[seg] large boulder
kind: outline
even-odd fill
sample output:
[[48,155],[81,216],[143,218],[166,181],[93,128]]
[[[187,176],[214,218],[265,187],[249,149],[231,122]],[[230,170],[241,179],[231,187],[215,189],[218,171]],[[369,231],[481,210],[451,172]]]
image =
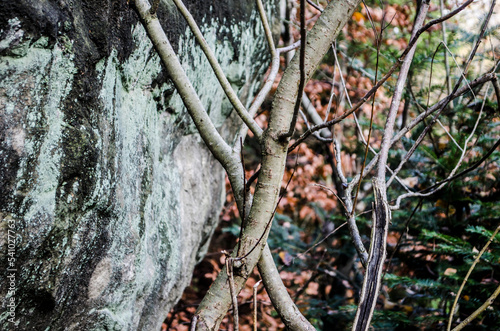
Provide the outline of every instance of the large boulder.
[[[0,330],[158,330],[169,309],[174,305],[190,281],[193,268],[206,251],[224,200],[224,172],[202,142],[167,76],[153,47],[128,1],[66,0],[7,0],[0,4],[0,216],[0,257],[2,309],[0,317]],[[243,0],[192,0],[187,3],[235,89],[247,104],[251,100],[269,63],[265,38],[254,2]],[[227,140],[233,144],[240,125],[186,24],[171,2],[162,0],[158,13],[170,39],[213,121]],[[269,18],[275,16],[275,9],[268,7]]]

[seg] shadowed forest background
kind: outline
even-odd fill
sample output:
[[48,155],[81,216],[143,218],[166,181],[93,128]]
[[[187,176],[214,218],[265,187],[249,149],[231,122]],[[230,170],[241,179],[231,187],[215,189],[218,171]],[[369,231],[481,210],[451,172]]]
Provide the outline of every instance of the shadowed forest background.
[[[498,143],[500,114],[493,88],[482,87],[454,101],[430,132],[400,173],[405,185],[413,191],[421,191],[444,178],[455,165],[464,141],[469,146],[462,169],[472,169],[431,196],[409,199],[394,213],[387,242],[389,258],[384,266],[384,278],[372,325],[373,330],[444,330],[457,291],[478,253],[488,241],[500,221],[499,158]],[[334,146],[330,143],[311,138],[289,155],[279,203],[268,241],[282,279],[302,313],[320,330],[348,330],[353,320],[362,280],[363,267],[356,255],[340,204],[332,191],[339,193],[343,190],[337,177]],[[358,8],[305,88],[306,99],[297,128],[299,134],[312,124],[310,106],[323,118],[330,119],[359,100],[373,87],[376,70],[384,74],[407,45],[417,8],[414,3],[397,1],[364,3]],[[474,9],[429,30],[417,47],[399,112],[397,127],[402,128],[425,107],[443,97],[459,74],[458,65],[463,64],[489,4],[473,3]],[[220,251],[236,245],[241,222],[229,184],[226,180],[227,196],[220,223],[215,233],[207,255],[195,269],[192,281],[162,327],[167,330],[187,330],[199,302],[224,265],[225,257]],[[500,236],[496,236],[470,275],[455,308],[456,318],[463,320],[487,299],[499,286]],[[257,328],[264,330],[284,330],[256,270],[239,296],[240,330],[253,330],[254,284],[257,289]],[[355,121],[350,117],[333,130],[343,147],[340,157],[345,176],[353,178],[361,169],[365,147],[361,144]],[[488,35],[473,63],[471,77],[483,70],[499,71],[500,23],[498,16],[489,24]],[[368,135],[371,111],[375,112],[373,128],[383,128],[382,114],[390,102],[394,79],[388,84],[378,90],[374,108],[366,103],[357,114],[364,135]],[[361,184],[357,209],[360,231],[368,242],[371,219],[371,183],[367,181]],[[500,328],[499,302],[495,302],[465,329],[488,330]],[[287,45],[300,38],[297,1],[283,24],[290,29],[282,32],[280,46]],[[247,179],[259,168],[259,144],[250,137],[245,141],[244,158]],[[394,159],[408,149],[426,123],[424,122],[411,134],[406,134],[398,148],[390,151]],[[431,2],[428,17],[436,17],[454,5],[446,2]],[[312,27],[320,12],[313,6],[324,2],[313,2],[307,9],[307,21]],[[265,103],[257,121],[264,124],[271,101]],[[378,149],[382,140],[379,133],[372,134],[371,147]],[[232,317],[228,314],[220,329],[232,330]],[[375,34],[381,31],[381,24],[383,28],[378,55]],[[493,146],[494,150],[486,161],[477,162]],[[320,136],[331,137],[331,131],[323,129]],[[287,57],[281,57],[281,68],[286,67]],[[400,185],[394,196],[405,192]],[[446,49],[441,45],[446,34]],[[397,167],[396,159],[389,167]],[[467,137],[474,131],[473,139]]]

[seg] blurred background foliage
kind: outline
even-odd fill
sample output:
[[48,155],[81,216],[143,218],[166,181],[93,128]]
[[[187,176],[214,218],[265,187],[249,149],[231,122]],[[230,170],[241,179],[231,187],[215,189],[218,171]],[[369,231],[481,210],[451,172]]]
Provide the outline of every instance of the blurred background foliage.
[[[382,289],[372,324],[372,330],[444,330],[458,289],[477,255],[500,222],[500,153],[497,149],[475,169],[449,183],[437,193],[425,197],[403,200],[400,209],[393,212],[388,241],[388,252]],[[363,269],[351,241],[343,208],[331,191],[342,192],[335,170],[334,152],[331,144],[309,139],[289,155],[282,194],[268,242],[289,292],[306,317],[320,330],[347,330],[353,320],[363,278]],[[306,92],[319,115],[330,119],[350,108],[338,70],[340,66],[348,96],[354,104],[374,85],[375,74],[379,79],[389,69],[407,45],[417,7],[414,2],[392,0],[387,2],[369,1],[356,12],[336,43],[338,64],[332,51],[327,55],[313,78],[307,85]],[[414,192],[423,190],[446,178],[458,162],[466,143],[464,161],[458,172],[469,168],[491,149],[500,137],[500,116],[493,88],[488,83],[453,101],[440,118],[441,125],[436,124],[399,174],[405,185]],[[421,36],[412,65],[397,124],[397,131],[425,109],[447,95],[448,76],[452,87],[460,75],[458,65],[463,64],[479,32],[481,17],[490,2],[480,2],[446,24],[449,71],[445,65],[445,47],[439,46],[443,39],[443,27],[439,24]],[[167,330],[186,330],[196,307],[223,264],[222,249],[229,249],[236,244],[241,223],[230,188],[227,183],[227,201],[209,253],[197,267],[191,285],[163,325]],[[464,319],[485,302],[500,284],[500,234],[493,241],[472,272],[458,301],[453,326]],[[341,158],[344,174],[350,179],[361,171],[364,151],[354,119],[350,117],[333,128],[342,146]],[[466,77],[471,80],[492,69],[500,57],[500,35],[497,23],[493,21]],[[397,75],[377,92],[373,109],[375,113],[371,146],[377,151]],[[371,175],[361,183],[357,220],[364,242],[368,248],[371,228]],[[261,285],[258,289],[258,322],[260,330],[280,330],[284,328]],[[500,300],[497,300],[465,329],[467,330],[500,330]],[[256,271],[240,295],[241,330],[252,330],[252,286],[260,279]],[[394,169],[422,131],[427,121],[418,126],[392,147],[388,164]],[[259,145],[252,137],[247,137],[244,150],[247,179],[257,170],[260,157]],[[281,43],[299,39],[297,7],[295,3],[289,18],[284,20],[291,29],[284,33]],[[364,137],[368,135],[371,107],[368,103],[357,113]],[[390,200],[407,191],[394,180],[388,191]],[[432,1],[427,19],[441,17],[440,4]],[[312,27],[320,12],[308,6],[307,21]],[[375,31],[380,32],[382,21],[384,26],[379,52],[375,43]],[[257,119],[264,124],[270,105],[269,101]],[[450,10],[456,3],[445,0],[442,10]],[[306,129],[304,121],[298,121],[298,134]],[[222,325],[223,330],[230,328],[229,316]],[[330,101],[333,110],[326,114]],[[377,56],[380,65],[376,73]],[[282,68],[287,65],[282,57]]]

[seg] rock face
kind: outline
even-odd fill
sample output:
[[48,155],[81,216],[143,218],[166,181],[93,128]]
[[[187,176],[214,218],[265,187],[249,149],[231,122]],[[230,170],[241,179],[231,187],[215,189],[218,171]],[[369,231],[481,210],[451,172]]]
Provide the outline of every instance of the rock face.
[[[126,1],[66,0],[17,0],[0,3],[0,192],[1,242],[0,261],[2,308],[0,312],[0,330],[158,330],[167,313],[189,283],[194,265],[205,253],[223,202],[224,175],[221,167],[204,146],[160,62],[135,13]],[[221,3],[214,0],[191,0],[186,3],[215,52],[229,79],[244,100],[250,100],[269,63],[263,29],[253,2],[234,0]],[[240,124],[231,113],[232,109],[182,18],[170,1],[161,1],[158,14],[169,37],[213,121],[227,140],[232,142]],[[268,17],[275,17],[275,9],[268,7]]]

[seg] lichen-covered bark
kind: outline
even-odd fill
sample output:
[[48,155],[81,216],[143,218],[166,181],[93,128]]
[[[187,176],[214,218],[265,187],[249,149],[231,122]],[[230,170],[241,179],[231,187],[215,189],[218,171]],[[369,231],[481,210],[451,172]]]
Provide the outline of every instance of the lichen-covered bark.
[[[222,201],[224,179],[222,169],[199,138],[142,27],[126,1],[41,1],[22,0],[1,2],[0,7],[0,200],[0,261],[2,308],[0,315],[0,329],[51,330],[156,330],[189,281],[195,263],[203,255],[217,220]],[[234,88],[245,98],[252,95],[269,61],[260,50],[266,46],[256,10],[247,1],[235,1],[220,7],[217,1],[193,1],[188,3],[194,14]],[[231,108],[194,39],[169,2],[161,2],[159,12],[181,60],[216,126],[230,142],[240,123],[230,116]],[[9,292],[7,255],[9,224],[15,224],[15,292]],[[11,296],[15,299],[15,325],[8,321],[10,315],[6,306]]]

